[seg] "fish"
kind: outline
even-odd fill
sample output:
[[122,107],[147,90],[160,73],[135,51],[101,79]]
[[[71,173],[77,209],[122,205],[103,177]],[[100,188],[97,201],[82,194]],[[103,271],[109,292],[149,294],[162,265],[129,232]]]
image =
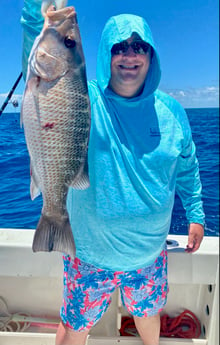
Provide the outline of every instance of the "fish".
[[44,25],[40,34],[36,39],[33,45],[28,62],[28,70],[21,108],[21,123],[24,128],[25,139],[30,158],[31,181],[30,186],[30,192],[32,200],[42,193],[43,205],[40,218],[35,231],[32,246],[33,252],[44,251],[48,252],[57,251],[75,257],[75,246],[73,232],[71,228],[66,203],[67,195],[69,187],[83,190],[90,187],[88,165],[88,148],[91,120],[85,61],[80,33],[75,9],[73,6],[57,9],[51,4],[44,14]]

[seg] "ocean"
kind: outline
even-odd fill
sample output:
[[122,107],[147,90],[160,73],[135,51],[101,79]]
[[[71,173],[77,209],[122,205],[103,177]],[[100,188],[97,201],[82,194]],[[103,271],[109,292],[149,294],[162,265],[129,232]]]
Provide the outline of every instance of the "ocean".
[[[29,194],[30,187],[29,158],[26,146],[23,129],[20,126],[20,113],[3,113],[0,119],[0,170],[1,174],[0,193],[0,228],[31,229],[35,228],[39,219],[42,206],[42,200],[41,196],[32,201]],[[197,155],[199,162],[201,179],[203,187],[203,200],[206,217],[205,236],[219,236],[219,108],[200,109],[186,109],[192,129],[193,138],[197,148]],[[187,234],[187,222],[185,216],[185,212],[178,197],[176,196],[170,233],[173,234]]]

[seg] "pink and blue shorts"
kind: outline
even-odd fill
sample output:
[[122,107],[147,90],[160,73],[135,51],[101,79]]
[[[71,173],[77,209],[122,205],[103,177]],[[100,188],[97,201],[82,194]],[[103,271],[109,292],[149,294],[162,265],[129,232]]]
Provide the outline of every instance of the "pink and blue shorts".
[[83,331],[88,330],[99,321],[107,309],[111,302],[111,296],[115,289],[119,287],[123,305],[131,315],[142,317],[152,316],[160,313],[166,303],[168,290],[167,273],[167,251],[163,250],[159,256],[151,266],[132,271],[116,271],[116,272],[100,269],[90,264],[85,263],[76,258],[72,261],[69,256],[64,256],[64,285],[63,304],[60,312],[61,318],[64,324],[75,331]]

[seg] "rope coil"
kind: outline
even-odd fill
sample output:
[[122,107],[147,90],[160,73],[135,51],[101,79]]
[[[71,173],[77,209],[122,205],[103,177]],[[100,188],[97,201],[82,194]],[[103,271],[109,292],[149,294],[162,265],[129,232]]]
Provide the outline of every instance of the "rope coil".
[[[199,338],[201,333],[201,327],[200,322],[194,313],[187,309],[182,312],[182,313],[175,317],[171,317],[167,314],[161,315],[161,323],[160,336],[165,337],[188,338],[192,339],[193,338]],[[121,336],[138,336],[138,332],[137,332],[133,318],[129,316],[123,316],[122,319],[121,327],[119,331]]]
[[8,310],[8,307],[6,303],[2,297],[0,295],[0,331],[3,332],[25,332],[30,326],[43,327],[53,329],[57,329],[59,323],[59,319],[52,319],[40,317],[31,316],[29,313],[25,313],[21,312],[11,314]]

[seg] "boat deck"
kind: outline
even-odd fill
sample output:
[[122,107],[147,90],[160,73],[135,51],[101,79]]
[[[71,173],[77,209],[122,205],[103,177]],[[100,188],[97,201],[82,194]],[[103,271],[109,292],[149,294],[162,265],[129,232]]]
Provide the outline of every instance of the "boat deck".
[[[187,242],[187,236],[169,235],[170,244],[168,248],[168,269],[169,291],[167,304],[164,311],[171,316],[176,316],[186,309],[190,310],[199,318],[201,325],[201,335],[199,339],[160,338],[160,345],[219,345],[219,289],[218,272],[219,242],[217,237],[205,237],[199,250],[193,254],[188,254],[184,252]],[[34,230],[0,229],[0,295],[7,304],[10,314],[21,312],[29,314],[35,317],[59,318],[59,310],[62,300],[62,255],[58,253],[33,253],[31,248]],[[88,339],[88,345],[114,345],[118,344],[135,345],[141,345],[142,343],[139,337],[125,337],[119,335],[122,316],[128,315],[121,304],[119,292],[113,294],[112,302],[107,312],[97,325],[93,328]],[[55,343],[55,329],[51,330],[44,327],[31,327],[23,332],[0,332],[0,345],[51,345]],[[174,245],[177,240],[178,246]]]

